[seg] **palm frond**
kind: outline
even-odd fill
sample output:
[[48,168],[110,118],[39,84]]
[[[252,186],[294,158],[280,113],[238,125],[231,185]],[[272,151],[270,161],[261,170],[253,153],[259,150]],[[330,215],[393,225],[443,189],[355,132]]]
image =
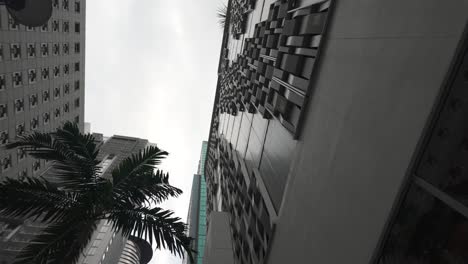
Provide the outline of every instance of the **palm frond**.
[[70,209],[79,204],[77,195],[60,190],[43,178],[36,178],[28,177],[23,180],[19,180],[7,178],[0,183],[0,211],[2,215],[12,217],[26,218],[28,217],[41,218],[41,221],[49,222],[58,221],[70,215]]
[[181,190],[169,184],[169,175],[159,170],[151,170],[139,173],[130,178],[131,180],[120,181],[118,185],[115,185],[112,190],[113,200],[119,203],[120,201],[129,202],[137,205],[149,202],[159,203],[171,197],[178,197],[182,192]]
[[93,163],[96,159],[99,152],[96,146],[94,137],[90,134],[82,134],[79,129],[77,124],[72,122],[66,122],[63,127],[58,129],[54,135],[54,137],[62,143],[69,147],[73,152],[84,160]]
[[189,246],[192,239],[186,236],[186,226],[179,217],[173,216],[173,212],[169,210],[165,210],[161,208],[150,208],[139,206],[134,206],[128,203],[126,208],[124,207],[108,212],[107,218],[112,221],[114,229],[121,231],[124,236],[134,235],[140,238],[147,240],[152,246],[154,241],[157,249],[166,248],[172,253],[181,256],[186,252],[191,256],[192,251]]
[[20,253],[16,258],[15,264],[28,264],[33,263],[38,264],[61,263],[77,263],[81,253],[85,248],[91,239],[93,233],[96,228],[96,221],[93,219],[82,218],[69,219],[66,221],[55,223],[44,229],[43,233],[35,237]]
[[223,28],[225,27],[225,26],[227,14],[227,6],[228,5],[224,4],[220,7],[219,7],[216,14],[218,18],[218,23],[222,29]]
[[90,136],[81,135],[76,125],[66,123],[63,128],[57,129],[57,133],[45,133],[35,132],[29,135],[23,136],[16,141],[7,145],[8,149],[20,147],[28,154],[35,158],[52,161],[51,167],[46,176],[59,182],[66,188],[71,188],[77,190],[88,184],[93,183],[99,169],[98,165],[99,163],[96,159],[98,152],[94,144],[94,139]]
[[132,181],[134,177],[143,173],[146,173],[154,170],[156,166],[160,164],[162,159],[163,159],[169,154],[155,146],[149,146],[142,151],[127,158],[119,164],[119,166],[112,171],[112,176],[114,187],[117,188],[129,181]]

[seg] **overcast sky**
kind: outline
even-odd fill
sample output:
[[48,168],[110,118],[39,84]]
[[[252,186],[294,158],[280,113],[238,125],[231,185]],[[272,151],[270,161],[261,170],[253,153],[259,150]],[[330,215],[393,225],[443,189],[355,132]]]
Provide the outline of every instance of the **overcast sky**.
[[[224,0],[199,0],[195,1],[177,0],[93,0],[87,1],[86,50],[86,80],[85,121],[91,123],[91,131],[102,133],[107,136],[118,134],[147,139],[170,153],[168,159],[163,162],[163,168],[169,172],[171,184],[180,188],[185,192],[180,198],[171,200],[163,206],[174,210],[178,216],[186,221],[192,176],[196,172],[202,143],[208,136],[217,77],[217,68],[222,35],[222,31],[217,23],[216,11]],[[172,257],[166,252],[157,252],[151,263],[180,263],[179,259]]]

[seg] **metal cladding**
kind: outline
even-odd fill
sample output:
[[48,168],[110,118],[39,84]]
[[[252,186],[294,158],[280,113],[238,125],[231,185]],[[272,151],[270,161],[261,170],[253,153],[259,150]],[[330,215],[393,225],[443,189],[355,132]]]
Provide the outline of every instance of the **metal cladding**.
[[278,1],[270,6],[268,19],[255,25],[254,38],[246,38],[243,51],[239,54],[236,62],[226,61],[220,75],[221,83],[219,106],[220,111],[236,115],[237,111],[260,112],[264,118],[268,119],[274,117],[278,118],[282,125],[295,135],[299,124],[302,110],[310,93],[310,81],[322,38],[328,13],[329,2],[314,5],[294,11],[294,1]]

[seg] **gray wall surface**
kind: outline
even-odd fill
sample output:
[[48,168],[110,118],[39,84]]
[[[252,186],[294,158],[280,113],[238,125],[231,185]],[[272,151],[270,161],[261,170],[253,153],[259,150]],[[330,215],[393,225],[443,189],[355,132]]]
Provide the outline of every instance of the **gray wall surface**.
[[303,131],[296,150],[296,158],[293,163],[268,259],[269,264],[302,263],[340,264],[345,263],[361,264],[369,263],[375,251],[423,130],[446,74],[465,26],[468,15],[468,1],[456,0],[443,1],[435,0],[392,1],[382,0],[358,0],[352,1],[336,0],[326,41],[316,73],[317,78],[304,122]]
[[210,215],[208,230],[203,263],[206,264],[216,264],[220,263],[227,264],[234,264],[234,256],[232,244],[229,220],[229,213],[225,212],[212,212]]

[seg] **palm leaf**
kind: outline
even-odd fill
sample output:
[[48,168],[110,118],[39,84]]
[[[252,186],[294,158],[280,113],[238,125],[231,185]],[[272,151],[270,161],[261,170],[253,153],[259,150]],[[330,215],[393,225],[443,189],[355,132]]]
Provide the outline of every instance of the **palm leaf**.
[[154,146],[149,146],[139,153],[127,158],[120,163],[119,166],[112,171],[112,176],[114,187],[117,190],[129,182],[133,180],[136,176],[153,171],[156,166],[160,164],[162,159],[166,157],[168,153],[159,149],[158,147]]
[[43,233],[35,237],[20,253],[16,258],[15,264],[43,264],[76,263],[79,258],[81,253],[85,248],[91,239],[93,233],[96,228],[96,222],[93,218],[79,218],[71,219],[53,224],[44,229]]
[[98,152],[95,148],[93,136],[86,136],[80,135],[77,126],[66,123],[63,129],[57,129],[57,133],[45,133],[35,132],[29,135],[23,136],[17,141],[7,145],[8,149],[20,147],[28,154],[35,158],[48,160],[52,162],[51,166],[46,175],[48,179],[60,182],[65,189],[70,188],[77,190],[95,182],[99,169],[98,164],[100,163],[96,159]]
[[0,211],[4,216],[26,218],[30,217],[39,218],[43,221],[48,222],[60,220],[70,214],[70,209],[78,205],[78,195],[60,190],[43,178],[36,178],[28,177],[21,181],[15,179],[7,178],[2,182],[0,182]]
[[113,200],[117,202],[122,201],[129,202],[137,205],[150,202],[159,203],[171,197],[176,197],[182,193],[181,190],[169,184],[169,175],[159,170],[155,170],[151,169],[150,171],[143,171],[131,177],[131,180],[121,181],[112,189],[113,195]]
[[118,209],[108,212],[107,218],[112,221],[113,226],[116,230],[121,231],[124,236],[134,235],[140,238],[147,240],[152,246],[154,241],[157,249],[166,248],[172,253],[181,256],[186,252],[191,256],[190,241],[192,239],[186,236],[186,226],[179,217],[173,216],[173,212],[169,210],[165,210],[161,208],[150,208],[139,206],[134,206],[131,204],[126,204],[126,206],[121,206],[121,209]]
[[218,9],[216,14],[218,18],[218,23],[220,26],[220,27],[224,29],[226,21],[227,15],[227,6],[228,5],[224,4],[219,8]]

